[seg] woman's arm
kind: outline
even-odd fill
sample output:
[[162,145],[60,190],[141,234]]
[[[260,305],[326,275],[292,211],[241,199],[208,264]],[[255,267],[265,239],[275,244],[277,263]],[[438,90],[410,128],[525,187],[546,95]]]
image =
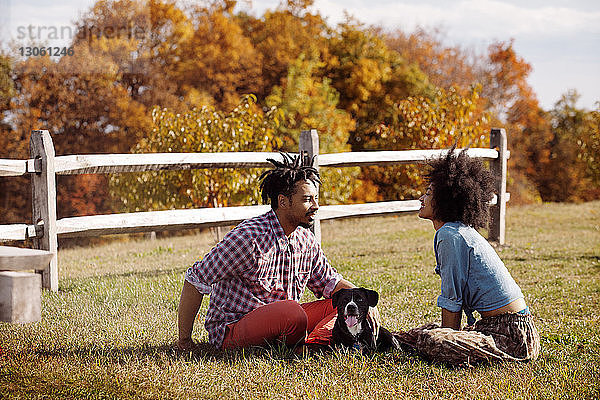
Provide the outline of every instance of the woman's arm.
[[458,330],[460,329],[464,299],[464,291],[467,286],[469,265],[468,252],[468,247],[461,235],[450,229],[446,229],[441,228],[436,234],[435,252],[438,269],[441,280],[441,293],[437,300],[437,304],[442,310],[442,327],[447,327]]
[[461,321],[462,317],[462,310],[457,312],[453,312],[446,309],[442,307],[442,327],[453,328],[451,329],[460,330]]

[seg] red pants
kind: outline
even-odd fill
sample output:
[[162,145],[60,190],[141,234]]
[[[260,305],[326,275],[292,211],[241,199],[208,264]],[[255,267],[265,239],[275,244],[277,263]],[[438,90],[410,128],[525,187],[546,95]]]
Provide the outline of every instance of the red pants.
[[227,326],[222,348],[227,349],[271,343],[276,340],[281,340],[287,345],[292,346],[303,343],[320,344],[329,344],[337,313],[333,307],[330,299],[325,299],[302,304],[289,300],[279,301],[259,307],[246,315],[240,320]]

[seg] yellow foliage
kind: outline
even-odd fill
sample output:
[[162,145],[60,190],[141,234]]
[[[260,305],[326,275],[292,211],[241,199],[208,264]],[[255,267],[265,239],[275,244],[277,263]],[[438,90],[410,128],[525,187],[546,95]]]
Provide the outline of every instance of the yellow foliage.
[[[297,151],[300,133],[302,130],[316,129],[319,136],[319,145],[321,154],[351,151],[348,142],[350,134],[355,125],[354,121],[346,111],[336,108],[339,100],[339,94],[331,85],[330,79],[314,77],[313,72],[324,63],[318,62],[318,56],[313,54],[308,60],[303,53],[289,68],[287,78],[283,87],[278,86],[274,87],[272,93],[266,100],[267,105],[278,108],[283,112],[284,122],[278,127],[278,135],[282,140],[284,150],[292,152]],[[320,171],[323,184],[321,188],[321,200],[323,204],[342,203],[346,202],[357,186],[358,168],[324,168]]]
[[[172,152],[268,152],[280,147],[280,143],[275,134],[280,118],[280,112],[276,109],[272,109],[265,113],[257,106],[255,96],[248,95],[229,113],[218,111],[210,105],[182,114],[156,107],[152,111],[153,125],[152,132],[131,150],[135,153]],[[156,171],[133,174],[112,175],[110,182],[110,191],[112,196],[120,200],[125,210],[130,211],[155,210],[258,204],[260,198],[258,177],[262,171],[258,169],[205,169],[203,170],[167,171]]]
[[[366,149],[375,150],[442,149],[457,143],[458,147],[487,147],[487,135],[489,131],[487,114],[479,110],[479,87],[474,87],[467,96],[462,96],[453,88],[447,90],[439,89],[433,99],[422,97],[410,97],[395,104],[391,124],[380,124],[373,135],[369,136],[365,144]],[[379,193],[385,200],[419,198],[424,184],[424,178],[420,167],[415,165],[388,167],[372,167],[364,170],[362,178],[371,181],[379,187]]]

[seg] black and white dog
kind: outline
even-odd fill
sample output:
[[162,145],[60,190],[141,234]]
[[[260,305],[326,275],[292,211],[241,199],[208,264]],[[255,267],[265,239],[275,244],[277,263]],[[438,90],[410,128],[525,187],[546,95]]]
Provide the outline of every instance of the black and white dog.
[[387,329],[380,327],[378,336],[375,337],[371,321],[367,317],[370,307],[374,307],[378,304],[379,296],[376,291],[363,288],[355,288],[351,289],[342,289],[334,293],[332,297],[333,306],[337,308],[337,319],[333,329],[331,343],[331,347],[343,347],[357,350],[361,352],[367,353],[375,351],[388,351],[392,349],[399,349],[400,347],[398,342]]

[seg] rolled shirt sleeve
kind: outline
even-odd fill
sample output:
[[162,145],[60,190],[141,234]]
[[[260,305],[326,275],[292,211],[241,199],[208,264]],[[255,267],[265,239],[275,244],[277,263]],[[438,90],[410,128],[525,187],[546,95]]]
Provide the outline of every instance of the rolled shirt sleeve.
[[252,242],[250,232],[246,235],[241,232],[236,232],[235,234],[231,231],[206,255],[200,260],[195,262],[186,272],[185,276],[185,280],[192,284],[201,294],[210,294],[211,290],[211,285],[221,280],[233,275],[238,271],[243,270],[253,263],[254,259],[253,251],[256,246]]
[[185,274],[185,280],[191,284],[197,289],[199,293],[206,295],[210,295],[211,291],[211,286],[204,283],[200,280],[194,269],[197,263],[201,262],[199,260],[190,267],[188,269]]

